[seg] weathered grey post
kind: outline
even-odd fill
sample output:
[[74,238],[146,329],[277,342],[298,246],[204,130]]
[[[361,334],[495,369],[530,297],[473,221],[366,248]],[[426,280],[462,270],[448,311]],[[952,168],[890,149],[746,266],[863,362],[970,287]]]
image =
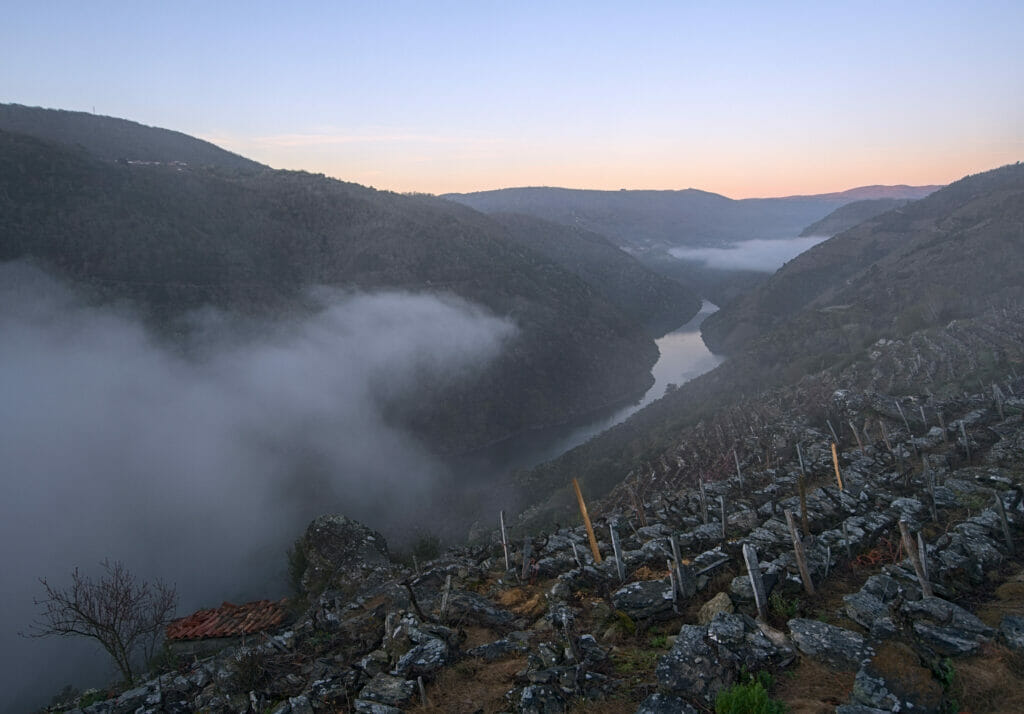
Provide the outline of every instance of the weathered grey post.
[[446,577],[446,579],[441,601],[439,617],[442,623],[446,622],[449,606],[449,601],[451,590],[452,577],[450,573]]
[[1005,397],[998,384],[994,383],[992,385],[993,395],[996,402],[1000,420],[1004,420],[1005,419],[1003,403]]
[[504,554],[505,568],[506,572],[511,569],[508,541],[503,509],[499,513],[500,526],[503,550]]
[[571,542],[571,544],[573,555],[578,567],[582,570],[584,566],[576,546],[575,542]]
[[923,405],[919,405],[919,410],[922,420],[924,432],[926,433],[928,430],[926,417]]
[[616,563],[616,569],[621,582],[625,581],[625,570],[619,537],[614,524],[610,522],[609,527],[612,545]]
[[884,422],[880,417],[879,422],[879,426],[882,434],[883,440],[890,454],[894,454],[894,450],[889,438]]
[[913,437],[913,434],[906,416],[899,401],[896,399],[895,404],[900,415],[902,419],[910,437]]
[[741,470],[736,449],[733,449],[733,453],[734,459],[738,480],[739,485],[742,490],[743,487],[743,479]]
[[923,595],[930,597],[933,595],[931,584],[924,570],[916,544],[910,535],[906,520],[900,520],[899,525],[904,551],[908,554],[920,583]]
[[762,620],[767,620],[767,609],[766,594],[756,553],[754,546],[748,543],[745,543],[742,550],[748,573],[753,590],[759,618]]
[[521,580],[525,582],[528,578],[529,574],[529,569],[532,552],[532,545],[530,537],[528,536],[524,539],[523,552],[523,557],[521,575]]
[[1009,525],[1002,500],[998,492],[994,492],[994,497],[995,509],[999,518],[1005,540],[1010,554],[1014,554],[1015,549]]
[[929,505],[931,518],[933,522],[937,522],[938,518],[935,494],[935,483],[934,476],[928,466],[927,456],[922,455],[922,472],[929,495]]
[[703,477],[699,480],[700,493],[700,497],[702,512],[702,520],[706,526],[709,522],[709,512],[707,496]]
[[722,540],[724,545],[726,539],[726,514],[725,509],[724,496],[719,496],[720,509],[721,517],[721,524]]
[[842,523],[842,530],[845,547],[846,555],[848,560],[852,559],[852,555],[850,539],[848,534],[848,530],[846,521],[844,520]]
[[859,433],[854,424],[851,418],[848,423],[854,435],[858,445],[858,447],[862,455],[866,455],[865,449]]
[[922,566],[922,570],[926,579],[930,580],[927,556],[927,552],[923,538],[922,533],[918,531],[916,540],[917,542],[918,551]]
[[805,553],[802,541],[797,531],[792,512],[786,509],[785,514],[786,519],[794,546],[794,552],[804,588],[808,595],[815,596],[815,590],[808,570]]
[[669,574],[673,611],[678,612],[677,605],[677,595],[679,588],[676,571],[674,570],[672,561],[666,561]]
[[801,516],[801,524],[804,535],[809,537],[810,533],[807,511],[806,498],[806,472],[800,444],[798,442],[797,447],[797,451],[801,472],[798,477],[798,493],[800,502]]
[[972,463],[971,462],[971,454],[969,442],[965,427],[964,421],[961,418],[960,423],[960,429],[964,442],[965,451],[968,464]]
[[828,426],[833,437],[834,441],[838,443],[839,438],[830,420],[827,419],[826,422]]

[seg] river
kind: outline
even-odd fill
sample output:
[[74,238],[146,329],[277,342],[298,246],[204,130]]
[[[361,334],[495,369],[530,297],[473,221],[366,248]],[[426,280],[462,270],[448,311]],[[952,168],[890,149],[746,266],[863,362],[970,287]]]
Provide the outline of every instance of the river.
[[458,470],[468,469],[476,473],[507,473],[514,470],[527,469],[555,458],[619,423],[665,394],[668,384],[680,385],[716,367],[724,358],[710,352],[700,337],[700,326],[704,319],[719,308],[706,300],[697,315],[684,325],[656,340],[660,356],[652,368],[653,384],[638,401],[610,409],[583,423],[544,428],[520,435],[473,455]]

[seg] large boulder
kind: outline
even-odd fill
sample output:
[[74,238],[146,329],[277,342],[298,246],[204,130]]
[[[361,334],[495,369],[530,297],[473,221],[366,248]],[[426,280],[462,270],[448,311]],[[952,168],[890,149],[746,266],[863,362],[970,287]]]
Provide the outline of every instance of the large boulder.
[[298,578],[301,589],[305,594],[317,594],[328,589],[349,593],[373,584],[383,582],[394,575],[395,567],[389,559],[386,541],[379,533],[343,515],[323,515],[311,522],[304,534],[296,543],[292,556],[293,574]]

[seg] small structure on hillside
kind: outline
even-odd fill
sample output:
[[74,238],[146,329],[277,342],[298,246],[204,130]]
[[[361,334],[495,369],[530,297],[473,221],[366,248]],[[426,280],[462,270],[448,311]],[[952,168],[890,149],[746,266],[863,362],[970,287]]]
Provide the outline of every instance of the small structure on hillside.
[[186,617],[172,621],[166,628],[166,640],[171,651],[180,656],[190,656],[210,654],[228,646],[242,643],[246,638],[283,625],[288,618],[287,598],[278,601],[262,600],[241,605],[225,602],[218,608],[200,610]]

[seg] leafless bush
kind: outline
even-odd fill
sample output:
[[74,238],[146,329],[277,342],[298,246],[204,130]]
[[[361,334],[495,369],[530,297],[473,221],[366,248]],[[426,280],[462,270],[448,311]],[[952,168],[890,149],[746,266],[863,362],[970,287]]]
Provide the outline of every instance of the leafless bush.
[[113,658],[126,683],[133,682],[132,663],[140,653],[149,660],[163,629],[173,616],[177,598],[176,589],[159,580],[152,582],[140,581],[119,561],[112,562],[104,560],[101,565],[106,574],[96,581],[74,569],[70,586],[63,588],[54,587],[44,578],[40,578],[46,597],[34,600],[41,612],[25,635],[30,637],[65,636],[79,636],[96,639]]

